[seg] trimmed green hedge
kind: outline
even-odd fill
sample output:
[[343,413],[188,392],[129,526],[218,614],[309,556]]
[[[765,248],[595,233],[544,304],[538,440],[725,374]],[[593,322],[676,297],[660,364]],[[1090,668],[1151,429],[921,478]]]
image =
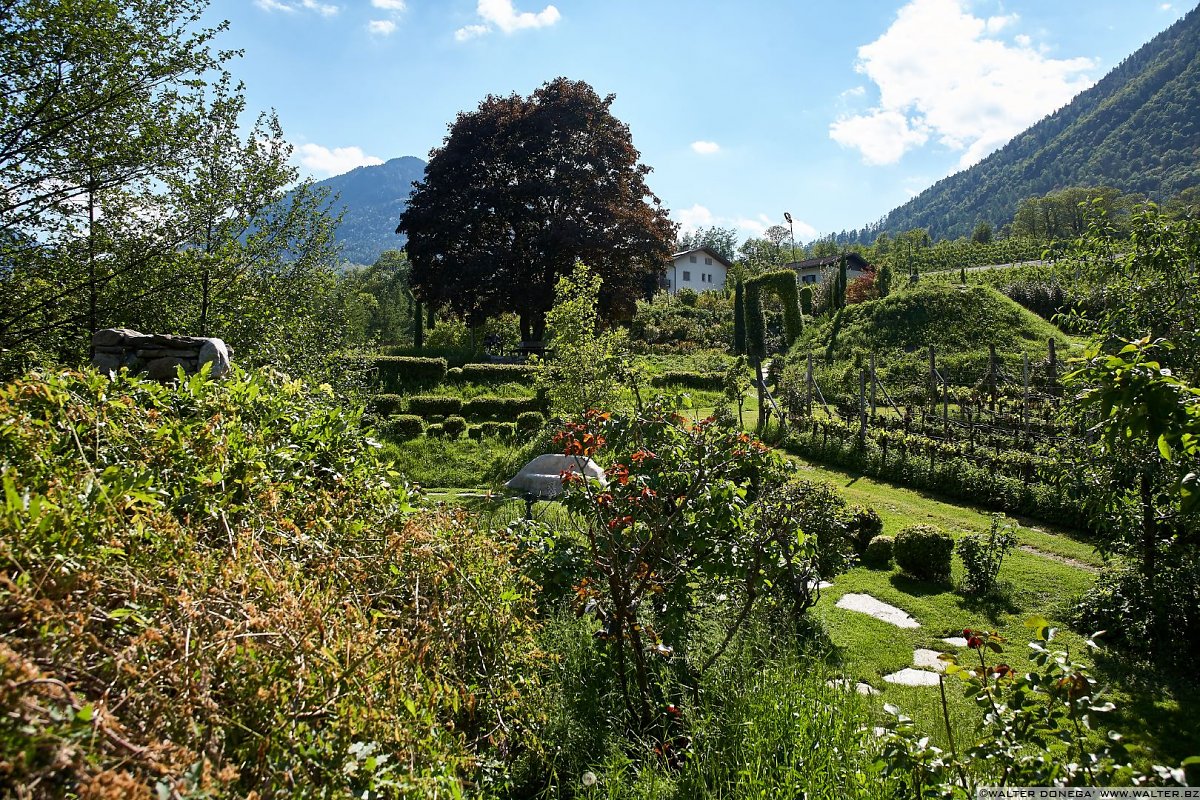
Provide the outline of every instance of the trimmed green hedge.
[[513,398],[482,396],[463,403],[461,410],[464,416],[473,419],[490,419],[500,421],[515,421],[520,414],[527,412],[544,412],[547,406],[545,399],[537,397]]
[[720,390],[723,385],[723,375],[716,373],[703,373],[687,371],[668,371],[652,377],[651,384],[656,387],[673,386],[679,386],[692,389],[702,389]]
[[463,414],[464,404],[461,398],[445,396],[418,395],[407,398],[407,411],[412,414],[427,417],[434,415],[450,416]]
[[368,407],[371,412],[383,417],[390,416],[401,412],[404,407],[404,399],[402,395],[396,394],[377,394],[372,397],[368,403]]
[[800,306],[796,272],[786,269],[757,276],[744,283],[744,307],[747,352],[752,357],[761,359],[765,357],[765,326],[761,298],[762,292],[774,292],[783,303],[785,347],[790,347],[803,331],[804,324]]
[[406,440],[419,437],[424,433],[425,425],[421,417],[414,415],[403,414],[392,416],[380,425],[380,432],[389,437],[399,440]]
[[426,384],[435,385],[445,378],[449,366],[444,358],[429,358],[405,356],[378,356],[373,359],[372,365],[376,370],[380,384],[386,389],[395,391],[407,385],[418,384]]
[[896,536],[893,543],[892,555],[900,569],[907,574],[920,580],[944,583],[949,583],[951,576],[951,560],[954,549],[954,541],[951,535],[934,526],[921,524],[910,526],[900,531]]
[[541,429],[545,422],[546,418],[542,413],[534,411],[526,411],[519,414],[516,420],[516,427],[519,432],[523,434],[531,434]]
[[532,367],[524,364],[507,364],[474,363],[464,365],[455,379],[480,384],[514,382],[524,382],[532,379],[533,373]]
[[442,424],[444,433],[448,437],[454,439],[458,439],[467,428],[466,420],[462,416],[452,415],[446,418]]

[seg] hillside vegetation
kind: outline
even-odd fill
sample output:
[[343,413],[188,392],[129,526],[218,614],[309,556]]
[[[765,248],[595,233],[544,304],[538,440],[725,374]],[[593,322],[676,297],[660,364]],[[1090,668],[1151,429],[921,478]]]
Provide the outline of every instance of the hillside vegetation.
[[516,576],[509,549],[452,512],[415,514],[406,488],[391,486],[353,412],[342,411],[331,394],[281,377],[237,375],[218,383],[199,375],[174,387],[89,373],[30,375],[0,388],[0,627],[0,787],[26,787],[32,797],[163,797],[348,797],[453,795],[477,768],[476,755],[514,743],[496,721],[512,717],[535,684],[531,586]]
[[1195,110],[1200,104],[1200,11],[1198,7],[1134,53],[1095,85],[978,164],[938,182],[864,231],[870,239],[884,230],[893,235],[914,228],[925,228],[935,239],[968,236],[980,220],[998,225],[1011,219],[1022,199],[1071,186],[1111,186],[1126,192],[1138,192],[1160,202],[1200,184],[1200,169],[1194,156],[1200,146],[1200,127]]

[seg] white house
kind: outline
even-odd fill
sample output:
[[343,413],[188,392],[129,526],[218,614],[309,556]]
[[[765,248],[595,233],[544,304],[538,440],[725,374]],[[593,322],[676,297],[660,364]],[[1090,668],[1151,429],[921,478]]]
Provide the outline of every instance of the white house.
[[[839,269],[840,255],[834,255],[809,259],[804,261],[787,263],[784,267],[796,271],[801,284],[821,283],[827,274],[836,274]],[[870,268],[867,262],[857,253],[852,252],[845,254],[847,265],[847,279],[848,283],[867,274]]]
[[687,288],[700,292],[724,288],[727,272],[732,267],[731,263],[718,253],[706,246],[673,254],[670,258],[665,271],[663,286],[670,294],[675,295],[680,289]]

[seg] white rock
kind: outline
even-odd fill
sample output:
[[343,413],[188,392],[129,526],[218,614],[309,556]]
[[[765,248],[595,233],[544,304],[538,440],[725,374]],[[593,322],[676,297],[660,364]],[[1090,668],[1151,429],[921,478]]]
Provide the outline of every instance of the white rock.
[[931,686],[939,684],[939,675],[935,672],[911,668],[906,668],[897,672],[884,676],[884,680],[890,683],[909,686]]
[[207,338],[201,345],[199,351],[199,367],[212,362],[211,377],[219,377],[229,371],[230,365],[229,350],[221,338]]
[[967,647],[967,640],[962,637],[947,637],[940,640],[945,643],[955,647]]
[[546,499],[556,497],[562,493],[562,473],[567,472],[582,473],[589,478],[597,478],[603,486],[607,485],[604,472],[598,465],[589,458],[557,454],[545,454],[533,459],[505,484],[507,488],[540,498]]
[[913,659],[914,666],[920,668],[932,669],[938,672],[944,672],[946,667],[946,662],[939,659],[941,652],[929,649],[915,649]]
[[887,623],[903,628],[917,628],[921,625],[912,617],[903,610],[879,600],[868,594],[849,593],[842,596],[835,605],[838,607],[867,614]]

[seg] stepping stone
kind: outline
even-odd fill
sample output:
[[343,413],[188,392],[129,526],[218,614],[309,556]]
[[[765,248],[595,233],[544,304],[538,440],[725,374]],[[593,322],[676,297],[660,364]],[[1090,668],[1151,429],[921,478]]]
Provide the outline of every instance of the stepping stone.
[[818,582],[811,581],[807,582],[810,589],[815,585],[817,589],[822,590],[832,587],[833,585],[831,582],[822,580]]
[[941,639],[941,641],[952,646],[961,648],[967,646],[967,640],[962,637],[947,637]]
[[864,613],[882,621],[903,628],[917,628],[921,625],[903,610],[879,600],[868,594],[849,593],[842,596],[836,604],[837,607]]
[[938,672],[944,672],[946,667],[946,662],[939,659],[941,652],[929,649],[915,649],[913,659],[914,666],[920,668],[932,669]]
[[[878,690],[867,683],[859,681],[855,683],[854,687],[856,692],[861,695],[867,696],[871,696],[879,694]],[[829,680],[826,685],[832,688],[837,688],[848,689],[850,685],[850,680],[843,678]]]
[[925,670],[910,668],[906,668],[897,672],[884,676],[884,680],[890,683],[909,686],[933,686],[939,684],[939,677],[938,673]]

